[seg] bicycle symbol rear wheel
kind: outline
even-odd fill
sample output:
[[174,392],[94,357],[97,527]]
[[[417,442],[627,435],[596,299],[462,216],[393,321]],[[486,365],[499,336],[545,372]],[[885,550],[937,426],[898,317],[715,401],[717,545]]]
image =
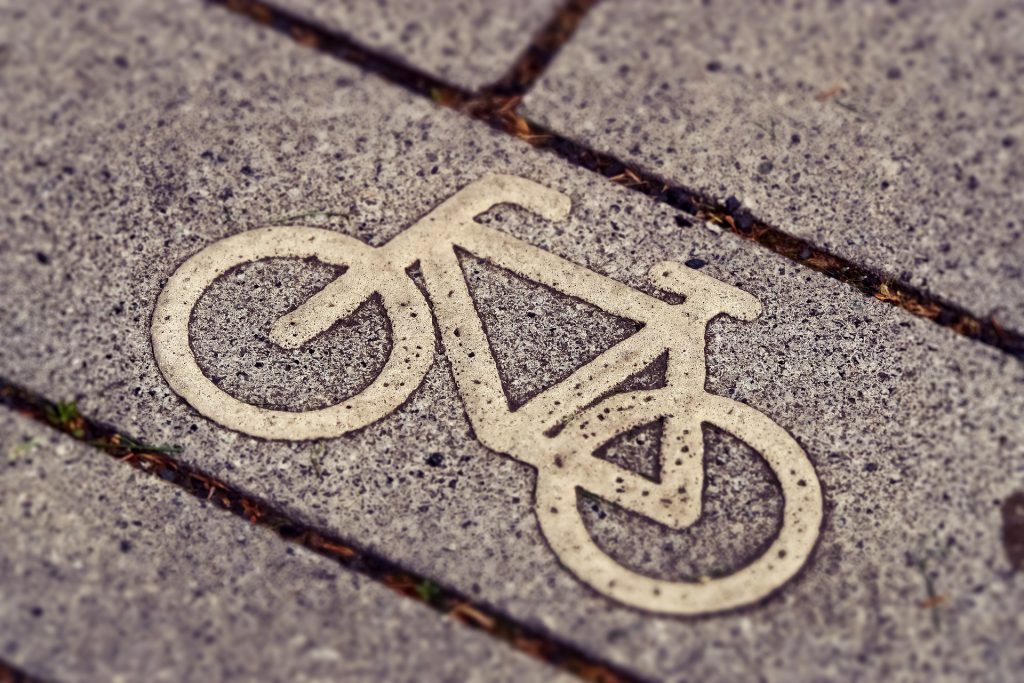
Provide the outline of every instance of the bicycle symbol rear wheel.
[[579,578],[599,592],[636,607],[656,612],[686,616],[726,610],[750,604],[766,597],[791,579],[802,567],[812,551],[818,536],[823,514],[820,484],[813,467],[803,450],[788,432],[764,414],[745,404],[711,394],[702,395],[703,408],[693,423],[708,422],[735,436],[758,452],[767,463],[779,482],[784,503],[780,529],[772,543],[758,558],[728,575],[692,581],[677,581],[658,579],[632,571],[604,552],[589,534],[577,505],[577,483],[571,479],[558,477],[550,471],[538,470],[535,508],[543,534],[563,565]]
[[[284,226],[252,230],[215,242],[187,260],[172,274],[158,300],[152,323],[153,349],[159,368],[173,390],[201,414],[231,429],[267,439],[300,440],[336,437],[381,419],[403,403],[419,384],[434,359],[434,335],[430,311],[421,292],[402,269],[381,260],[375,250],[360,241],[337,232],[309,227]],[[380,374],[358,394],[335,405],[318,410],[302,412],[272,410],[246,403],[221,390],[200,369],[189,341],[189,327],[192,311],[205,290],[219,277],[238,265],[270,258],[313,258],[349,269],[318,296],[330,293],[318,306],[323,329],[345,317],[375,292],[379,294],[391,325],[392,350]]]

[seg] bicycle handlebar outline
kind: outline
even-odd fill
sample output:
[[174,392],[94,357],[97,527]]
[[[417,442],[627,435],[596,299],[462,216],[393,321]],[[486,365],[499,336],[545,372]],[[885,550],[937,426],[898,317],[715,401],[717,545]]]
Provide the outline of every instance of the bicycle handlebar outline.
[[[517,273],[523,263],[537,260],[544,265],[523,276],[559,290],[559,283],[546,277],[552,272],[571,270],[585,281],[582,288],[611,300],[633,298],[644,300],[648,308],[667,305],[664,301],[475,221],[476,217],[502,203],[520,206],[548,220],[562,220],[569,215],[571,200],[563,193],[523,178],[496,174],[486,176],[457,192],[410,227],[380,247],[368,247],[355,258],[363,261],[368,272],[362,280],[366,286],[352,291],[352,277],[342,276],[275,323],[270,338],[284,348],[297,348],[355,310],[351,305],[337,305],[371,293],[372,273],[403,271],[430,253],[458,246],[473,252],[487,252],[498,265]],[[648,276],[655,287],[684,297],[683,310],[690,312],[695,324],[703,325],[722,313],[745,321],[755,319],[763,311],[759,299],[741,289],[674,262],[664,261],[653,265]],[[628,305],[609,306],[590,301],[613,314],[632,319],[645,318],[636,307]],[[502,258],[495,241],[510,253],[518,253],[522,259]],[[331,314],[324,314],[325,308],[339,308]]]

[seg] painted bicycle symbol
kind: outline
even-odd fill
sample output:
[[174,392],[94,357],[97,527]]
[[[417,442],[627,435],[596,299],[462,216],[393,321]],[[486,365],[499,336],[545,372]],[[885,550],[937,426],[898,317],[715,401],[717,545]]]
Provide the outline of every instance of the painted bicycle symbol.
[[[666,614],[692,615],[734,608],[763,598],[794,576],[810,555],[823,519],[820,483],[806,453],[784,429],[755,408],[705,391],[704,327],[720,313],[750,321],[761,312],[759,300],[741,290],[671,261],[656,264],[648,274],[657,289],[685,296],[682,304],[671,304],[474,221],[475,217],[501,202],[518,205],[553,221],[567,217],[571,203],[566,195],[525,179],[494,174],[465,187],[405,231],[378,249],[331,230],[293,226],[256,229],[223,239],[188,258],[170,278],[160,296],[153,319],[152,338],[157,363],[172,389],[203,415],[228,428],[267,439],[300,440],[337,437],[380,420],[398,408],[420,384],[434,358],[434,317],[474,432],[487,448],[531,465],[537,471],[535,509],[542,532],[564,566],[600,593],[632,606]],[[271,338],[283,348],[296,349],[350,315],[371,296],[378,295],[392,326],[392,350],[379,375],[359,393],[330,407],[302,412],[272,410],[242,402],[218,388],[200,369],[188,340],[191,310],[214,280],[236,266],[265,258],[311,258],[347,268],[341,276],[273,324]],[[714,425],[754,448],[772,469],[785,500],[778,534],[759,557],[730,574],[696,581],[658,579],[629,570],[604,552],[587,532],[576,501],[580,489],[676,530],[691,527],[701,516],[704,471],[702,429],[704,422]],[[639,330],[516,409],[510,410],[489,344],[461,270],[457,247],[529,279],[641,324]],[[656,482],[592,454],[618,435],[662,419],[660,479]],[[615,393],[615,387],[668,352],[666,381],[661,388]],[[407,273],[418,262],[425,285],[426,297]]]

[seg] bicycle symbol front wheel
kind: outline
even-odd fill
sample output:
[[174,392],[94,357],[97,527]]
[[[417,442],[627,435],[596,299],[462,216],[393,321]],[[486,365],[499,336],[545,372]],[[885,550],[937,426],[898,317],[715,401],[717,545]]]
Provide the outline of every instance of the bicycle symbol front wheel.
[[686,616],[726,610],[750,604],[766,597],[793,577],[807,560],[816,542],[823,516],[821,487],[813,466],[803,450],[788,432],[765,415],[750,406],[715,395],[705,394],[699,422],[708,422],[735,436],[758,452],[776,476],[784,499],[781,526],[773,542],[758,558],[728,575],[692,581],[674,581],[653,578],[628,569],[604,552],[589,534],[577,505],[576,482],[538,471],[535,508],[543,534],[564,566],[597,591],[632,606],[656,612]]
[[[302,440],[335,437],[380,420],[402,404],[416,388],[431,365],[434,353],[434,333],[427,301],[402,267],[383,261],[375,249],[355,239],[333,231],[307,227],[285,226],[252,230],[216,242],[189,258],[173,273],[161,293],[153,316],[152,341],[157,364],[172,389],[203,415],[231,429],[267,439]],[[392,350],[380,374],[358,394],[335,405],[314,411],[296,412],[273,410],[246,403],[221,390],[200,368],[189,341],[189,327],[193,309],[207,288],[218,278],[238,265],[270,258],[314,258],[331,265],[348,267],[345,273],[318,295],[317,312],[323,329],[350,314],[373,293],[379,294],[391,326]]]

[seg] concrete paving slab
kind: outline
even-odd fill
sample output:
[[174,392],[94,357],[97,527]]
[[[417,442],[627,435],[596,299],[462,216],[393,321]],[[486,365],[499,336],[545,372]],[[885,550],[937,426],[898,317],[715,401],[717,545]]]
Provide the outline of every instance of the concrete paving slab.
[[351,37],[361,44],[458,86],[474,91],[498,81],[512,68],[517,58],[526,50],[535,34],[554,16],[562,4],[556,0],[526,0],[510,3],[493,0],[436,0],[426,3],[415,0],[392,0],[388,2],[373,0],[286,0],[276,4],[325,27]]
[[771,224],[858,263],[914,285],[1012,329],[1024,329],[1024,191],[1024,47],[1024,9],[1019,2],[788,2],[751,4],[741,0],[628,2],[613,0],[596,7],[527,98],[523,111],[556,131],[722,201],[732,195]]
[[[1024,485],[1021,463],[1024,372],[1018,362],[725,234],[677,221],[672,211],[348,68],[222,13],[184,14],[148,25],[131,5],[110,17],[120,29],[84,42],[71,62],[44,31],[23,31],[0,78],[39,104],[7,112],[2,124],[10,131],[0,198],[10,208],[0,242],[0,318],[10,341],[0,351],[0,374],[55,398],[76,399],[84,412],[153,442],[181,444],[188,462],[263,497],[303,521],[342,535],[642,674],[667,680],[1008,679],[1021,664],[1020,586],[1000,542],[1000,503]],[[149,317],[166,280],[190,255],[226,236],[279,223],[317,225],[380,246],[460,189],[495,170],[534,179],[571,197],[569,218],[553,223],[511,207],[492,209],[480,221],[591,269],[650,292],[647,269],[663,259],[686,263],[759,297],[765,310],[754,323],[721,319],[709,327],[707,391],[753,405],[795,436],[813,462],[824,491],[825,519],[818,545],[804,571],[769,600],[723,614],[688,620],[633,610],[591,591],[561,567],[536,526],[533,469],[487,450],[471,430],[441,345],[422,384],[394,414],[353,434],[317,443],[270,442],[231,432],[198,415],[166,386],[151,354]],[[381,323],[372,304],[306,350],[289,351],[266,344],[276,318],[331,277],[322,265],[274,261],[238,268],[205,293],[191,324],[199,364],[226,389],[255,404],[304,408],[326,405],[370,378],[381,358]],[[760,458],[730,437],[708,430],[706,516],[693,528],[674,532],[585,495],[579,503],[596,542],[621,563],[661,578],[698,577],[735,569],[755,557],[779,524],[780,490]],[[500,358],[508,395],[521,398],[560,379],[622,337],[624,323],[466,258],[462,266]],[[93,69],[86,88],[76,65],[91,50],[128,59],[149,78],[123,83],[111,66]],[[651,444],[641,431],[612,446],[602,457],[648,467]],[[74,10],[83,37],[97,8]],[[362,352],[355,358],[329,354],[333,348]],[[655,367],[636,386],[658,383]]]
[[5,410],[0,411],[0,513],[5,521],[0,534],[0,657],[39,679],[66,681],[340,681],[468,681],[575,680],[376,584],[192,496],[37,423]]

